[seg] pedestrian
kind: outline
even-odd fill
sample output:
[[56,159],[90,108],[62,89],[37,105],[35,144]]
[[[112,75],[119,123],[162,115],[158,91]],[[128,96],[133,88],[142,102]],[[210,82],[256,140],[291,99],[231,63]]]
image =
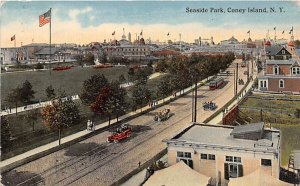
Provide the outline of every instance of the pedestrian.
[[11,108],[9,106],[10,114],[11,112]]
[[139,167],[140,167],[141,164],[140,160],[138,163]]

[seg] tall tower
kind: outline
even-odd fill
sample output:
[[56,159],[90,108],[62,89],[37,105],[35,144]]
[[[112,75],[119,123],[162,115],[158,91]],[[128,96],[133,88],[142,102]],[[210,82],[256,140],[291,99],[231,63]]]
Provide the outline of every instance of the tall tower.
[[125,33],[125,29],[123,27],[123,32],[122,39],[126,39]]
[[129,31],[128,36],[128,41],[131,42],[131,33]]

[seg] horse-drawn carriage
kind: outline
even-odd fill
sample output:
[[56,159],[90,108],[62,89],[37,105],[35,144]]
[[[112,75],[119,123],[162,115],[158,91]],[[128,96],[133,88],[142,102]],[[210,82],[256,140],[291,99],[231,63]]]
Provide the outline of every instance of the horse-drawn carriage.
[[107,137],[107,142],[112,142],[116,143],[131,136],[132,134],[132,128],[127,124],[122,124],[121,127],[117,128],[116,131],[114,131],[111,135]]
[[208,110],[215,110],[217,107],[216,103],[210,102],[205,102],[204,104],[203,102],[203,107],[205,111]]
[[165,110],[161,110],[161,111],[156,113],[153,119],[155,121],[160,121],[158,122],[166,120],[170,117],[170,109],[163,109]]

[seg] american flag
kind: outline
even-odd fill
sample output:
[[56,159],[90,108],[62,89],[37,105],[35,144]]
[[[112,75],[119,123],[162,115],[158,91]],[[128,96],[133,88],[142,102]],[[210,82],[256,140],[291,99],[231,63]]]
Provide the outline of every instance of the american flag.
[[45,13],[39,16],[39,27],[41,27],[46,24],[50,22],[51,20],[51,9],[49,10]]
[[11,41],[15,40],[15,36],[14,34],[11,38]]

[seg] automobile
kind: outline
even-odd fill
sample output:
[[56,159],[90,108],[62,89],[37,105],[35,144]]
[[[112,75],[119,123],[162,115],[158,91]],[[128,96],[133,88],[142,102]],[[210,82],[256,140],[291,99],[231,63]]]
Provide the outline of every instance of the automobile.
[[123,124],[119,127],[113,132],[112,133],[111,135],[107,137],[107,142],[112,142],[116,143],[120,142],[120,141],[130,137],[131,136],[133,132],[131,127],[126,123],[127,124]]
[[160,121],[158,122],[166,120],[171,116],[170,113],[170,109],[165,109],[156,113],[153,119],[155,121]]

